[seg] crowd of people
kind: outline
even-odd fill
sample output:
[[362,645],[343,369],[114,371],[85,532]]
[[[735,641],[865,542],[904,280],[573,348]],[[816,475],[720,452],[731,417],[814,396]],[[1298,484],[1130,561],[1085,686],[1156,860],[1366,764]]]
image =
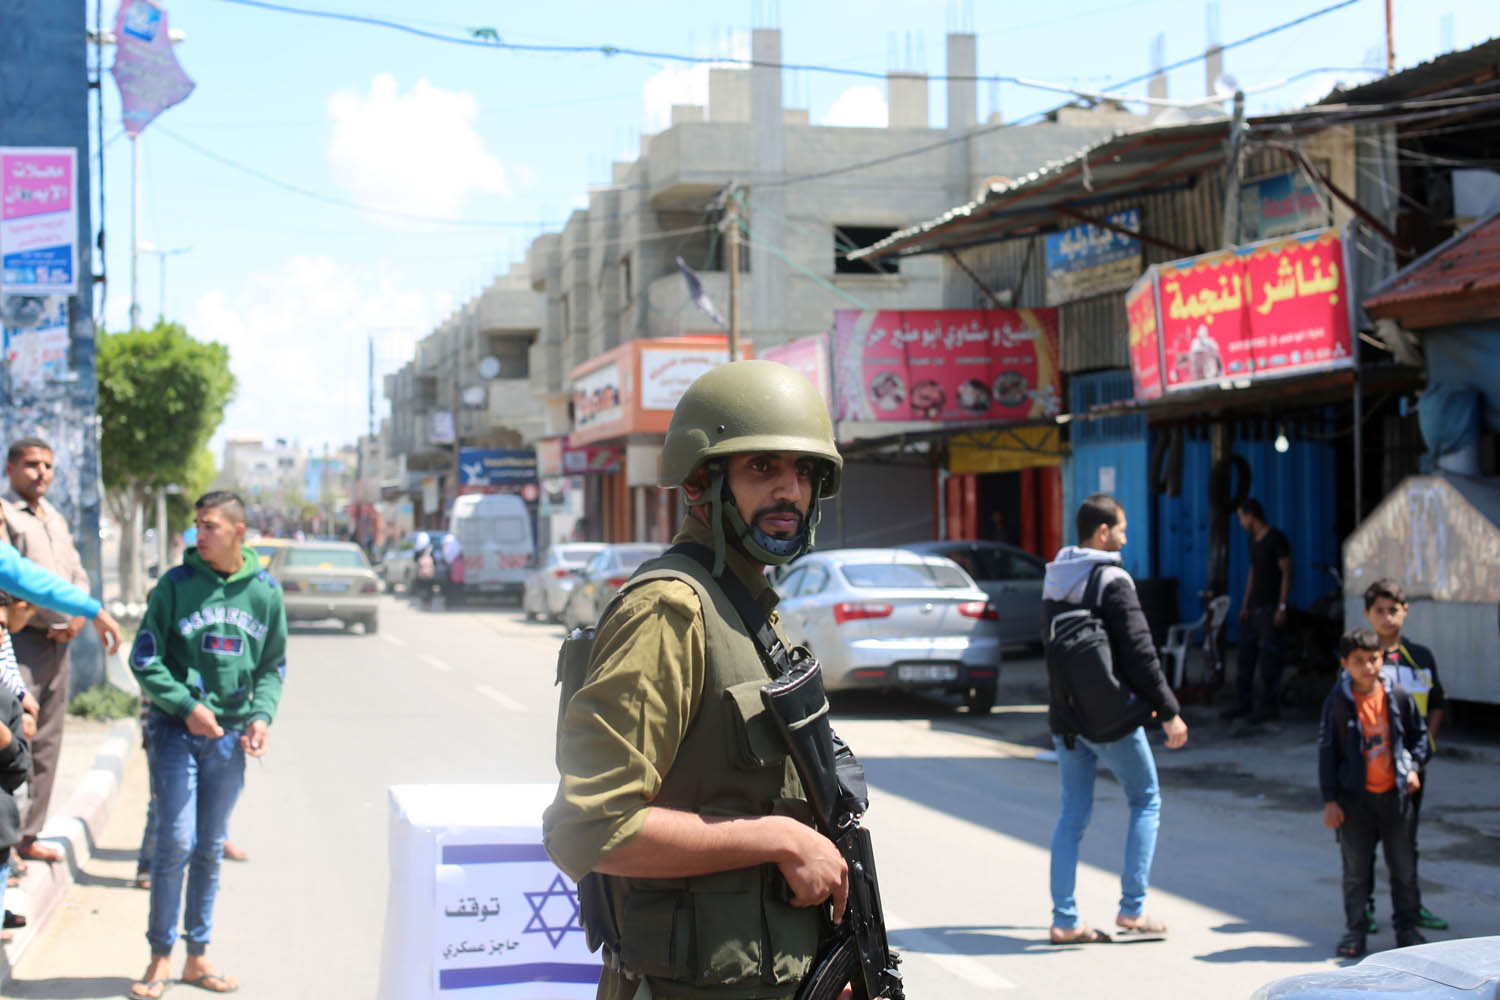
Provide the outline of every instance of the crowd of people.
[[[130,995],[143,998],[162,997],[169,981],[169,963],[181,919],[187,954],[180,979],[211,992],[232,992],[239,984],[208,962],[206,954],[230,814],[242,788],[245,757],[266,754],[285,673],[286,622],[280,589],[245,542],[244,503],[231,492],[211,492],[196,500],[195,541],[179,565],[160,576],[134,640],[129,663],[143,691],[143,731],[152,791],[136,884],[151,891],[146,935],[151,959]],[[63,862],[60,847],[41,838],[57,774],[71,674],[71,645],[91,621],[108,656],[119,651],[121,627],[89,592],[89,580],[65,517],[45,498],[55,476],[55,452],[44,439],[26,438],[10,443],[6,456],[7,489],[0,498],[0,587],[5,605],[0,620],[0,902],[7,882],[30,865]],[[24,917],[5,911],[5,928],[23,925]],[[16,795],[23,783],[27,789],[24,811]]]

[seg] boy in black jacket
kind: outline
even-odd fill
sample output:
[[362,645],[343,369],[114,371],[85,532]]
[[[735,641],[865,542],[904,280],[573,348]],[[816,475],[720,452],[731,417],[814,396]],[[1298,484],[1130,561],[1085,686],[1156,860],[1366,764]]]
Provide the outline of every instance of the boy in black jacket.
[[1420,788],[1419,769],[1428,757],[1426,725],[1411,696],[1381,676],[1381,645],[1373,630],[1362,628],[1348,632],[1339,640],[1343,674],[1323,705],[1319,736],[1319,780],[1324,802],[1324,825],[1337,831],[1342,857],[1342,882],[1347,930],[1335,949],[1339,957],[1356,958],[1366,952],[1366,902],[1370,894],[1376,841],[1383,843],[1390,881],[1398,948],[1426,942],[1416,927],[1420,905],[1409,825],[1411,818],[1408,796]]
[[[23,712],[20,700],[8,690],[0,686],[0,911],[2,911],[6,884],[10,871],[9,861],[12,849],[20,839],[21,814],[13,794],[27,779],[31,764],[28,741],[22,736]],[[10,940],[10,931],[4,931],[0,936],[0,940]]]

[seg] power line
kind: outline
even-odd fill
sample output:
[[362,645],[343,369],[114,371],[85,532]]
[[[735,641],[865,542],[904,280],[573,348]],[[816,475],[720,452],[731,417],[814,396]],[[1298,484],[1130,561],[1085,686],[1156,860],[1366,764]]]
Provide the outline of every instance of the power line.
[[[354,23],[401,32],[429,40],[468,47],[520,53],[619,56],[696,65],[728,65],[825,74],[850,78],[886,80],[886,72],[808,63],[794,63],[727,56],[701,56],[604,44],[519,43],[505,41],[493,27],[470,28],[467,36],[444,34],[386,18],[314,9],[261,0],[220,0],[220,2],[306,17]],[[1085,97],[1168,105],[1179,103],[1127,95],[1081,91],[1073,87],[1026,78],[1000,74],[938,74],[925,77],[931,81],[1006,83],[1024,88],[1077,94]],[[1220,47],[1225,51],[1258,40],[1332,12],[1356,4],[1361,0],[1340,1]],[[1197,55],[1116,85],[1125,86],[1146,80],[1157,74],[1195,63],[1203,56]]]
[[436,224],[476,228],[492,228],[551,229],[555,224],[546,221],[486,220],[442,218],[374,207],[322,194],[274,177],[259,170],[211,151],[177,134],[157,123],[155,129],[180,144],[209,159],[286,191],[330,205],[391,217]]

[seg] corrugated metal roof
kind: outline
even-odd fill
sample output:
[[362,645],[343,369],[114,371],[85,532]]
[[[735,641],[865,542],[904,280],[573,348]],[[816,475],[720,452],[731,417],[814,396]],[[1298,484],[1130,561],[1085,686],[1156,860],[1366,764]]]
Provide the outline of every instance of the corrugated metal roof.
[[[1058,216],[1089,209],[1122,196],[1190,184],[1202,173],[1218,168],[1225,161],[1224,146],[1230,131],[1230,121],[1219,119],[1122,131],[1086,147],[1064,160],[1051,162],[1022,177],[990,185],[979,198],[849,255],[850,259],[908,256],[954,250],[999,240],[1057,221]],[[1287,138],[1322,127],[1328,108],[1316,109],[1248,119],[1248,128],[1280,130]]]
[[1404,268],[1375,290],[1363,305],[1374,316],[1400,316],[1404,313],[1415,313],[1417,305],[1433,305],[1434,301],[1462,296],[1478,298],[1500,292],[1500,212],[1456,235]]
[[1500,38],[1485,41],[1468,49],[1443,54],[1418,65],[1360,86],[1334,89],[1322,103],[1372,104],[1427,94],[1454,82],[1473,77],[1500,79]]

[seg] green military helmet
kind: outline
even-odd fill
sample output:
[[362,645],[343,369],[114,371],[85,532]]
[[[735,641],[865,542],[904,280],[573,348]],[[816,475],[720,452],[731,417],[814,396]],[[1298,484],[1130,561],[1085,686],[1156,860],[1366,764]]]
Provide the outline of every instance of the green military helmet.
[[683,394],[673,413],[660,455],[659,486],[681,487],[704,462],[741,452],[797,452],[824,459],[830,468],[821,481],[820,498],[833,497],[839,490],[843,461],[835,445],[831,420],[821,395],[804,374],[784,364],[767,360],[741,360],[715,367],[696,379]]

